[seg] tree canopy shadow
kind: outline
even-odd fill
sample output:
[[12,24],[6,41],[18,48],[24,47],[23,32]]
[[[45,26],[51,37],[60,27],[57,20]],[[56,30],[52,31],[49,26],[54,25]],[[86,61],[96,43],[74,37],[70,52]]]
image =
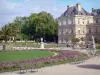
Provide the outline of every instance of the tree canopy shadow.
[[88,64],[84,65],[78,65],[77,67],[90,69],[95,69],[100,70],[100,65],[92,64]]

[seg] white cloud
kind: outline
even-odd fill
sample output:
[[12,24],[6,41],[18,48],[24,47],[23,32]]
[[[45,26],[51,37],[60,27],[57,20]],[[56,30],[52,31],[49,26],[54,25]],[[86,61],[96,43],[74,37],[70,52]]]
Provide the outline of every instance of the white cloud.
[[[29,13],[37,13],[42,11],[46,11],[50,13],[55,17],[57,17],[61,15],[61,13],[66,9],[62,6],[61,7],[56,5],[56,0],[26,0],[23,2],[10,2],[7,0],[0,0],[0,25],[2,25],[7,24],[7,23],[12,21],[16,16],[27,16],[31,14]],[[63,7],[64,9],[61,8]]]

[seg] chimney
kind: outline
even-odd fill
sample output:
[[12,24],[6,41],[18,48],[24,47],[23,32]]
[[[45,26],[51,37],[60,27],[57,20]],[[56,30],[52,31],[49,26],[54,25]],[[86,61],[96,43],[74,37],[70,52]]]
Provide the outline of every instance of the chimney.
[[94,8],[92,8],[92,12],[94,12]]
[[81,11],[82,8],[80,3],[78,3],[76,4],[78,11]]
[[69,5],[68,4],[67,9],[71,7],[71,5]]

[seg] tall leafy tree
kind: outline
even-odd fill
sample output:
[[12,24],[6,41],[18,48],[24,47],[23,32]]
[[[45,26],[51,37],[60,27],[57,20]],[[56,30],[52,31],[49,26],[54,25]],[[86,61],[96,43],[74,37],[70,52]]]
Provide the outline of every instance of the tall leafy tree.
[[2,27],[0,31],[0,39],[5,41],[5,43],[7,43],[7,39],[8,41],[11,35],[10,27],[9,27],[6,25]]

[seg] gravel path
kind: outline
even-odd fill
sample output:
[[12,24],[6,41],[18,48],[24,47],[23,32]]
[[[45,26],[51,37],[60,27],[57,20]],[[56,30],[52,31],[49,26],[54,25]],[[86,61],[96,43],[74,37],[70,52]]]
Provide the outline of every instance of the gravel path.
[[[36,72],[32,73],[28,71],[27,73],[23,74],[22,75],[100,75],[100,56],[98,57],[92,58],[88,60],[85,61],[85,62],[78,64],[67,64],[57,65],[55,66],[42,68],[42,72],[40,68],[38,72]],[[22,74],[19,74],[19,71],[15,72],[10,72],[0,73],[0,75],[20,75]]]

